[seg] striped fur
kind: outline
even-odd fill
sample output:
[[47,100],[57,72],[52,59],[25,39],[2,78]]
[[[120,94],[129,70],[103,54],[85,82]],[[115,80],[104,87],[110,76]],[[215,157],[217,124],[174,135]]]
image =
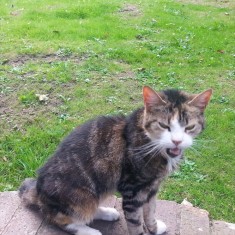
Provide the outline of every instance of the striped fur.
[[27,179],[19,189],[19,194],[26,205],[38,207],[48,220],[72,234],[83,235],[87,234],[94,235],[101,235],[99,231],[92,229],[87,226],[93,219],[117,220],[119,216],[118,212],[113,209],[106,209],[98,206],[108,195],[117,191],[121,192],[123,199],[123,207],[130,235],[144,234],[148,232],[159,234],[165,231],[164,223],[155,219],[156,207],[154,199],[161,183],[170,172],[176,169],[183,155],[183,150],[191,145],[193,138],[199,134],[204,128],[204,117],[203,112],[210,98],[211,89],[198,95],[191,95],[175,90],[169,90],[157,93],[148,87],[144,87],[143,95],[144,99],[144,107],[135,111],[129,116],[100,117],[90,121],[76,128],[60,145],[54,154],[38,172],[38,179]]

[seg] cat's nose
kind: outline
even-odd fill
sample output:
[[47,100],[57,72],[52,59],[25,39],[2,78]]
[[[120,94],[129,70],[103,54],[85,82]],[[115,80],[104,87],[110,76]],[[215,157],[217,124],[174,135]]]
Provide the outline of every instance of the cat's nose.
[[173,143],[177,146],[182,143],[182,141],[176,140],[172,140]]

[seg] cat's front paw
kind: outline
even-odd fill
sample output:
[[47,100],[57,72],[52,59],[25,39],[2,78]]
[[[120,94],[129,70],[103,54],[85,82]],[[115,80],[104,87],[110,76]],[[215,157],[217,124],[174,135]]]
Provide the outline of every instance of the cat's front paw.
[[144,229],[144,230],[150,232],[148,233],[143,235],[149,235],[151,234],[158,235],[162,234],[166,232],[167,228],[166,224],[160,220],[154,220],[154,223],[152,225],[148,224]]
[[119,219],[120,215],[120,214],[116,209],[107,207],[99,207],[97,210],[96,214],[95,215],[94,219],[99,220],[111,221],[115,221]]
[[159,235],[165,233],[167,228],[165,223],[162,221],[161,220],[157,220],[157,233],[156,231],[155,235]]

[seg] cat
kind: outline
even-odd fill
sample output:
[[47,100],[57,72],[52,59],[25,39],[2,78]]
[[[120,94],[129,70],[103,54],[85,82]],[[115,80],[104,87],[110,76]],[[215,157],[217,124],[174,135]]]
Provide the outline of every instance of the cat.
[[143,89],[144,106],[136,110],[128,116],[103,116],[87,122],[76,128],[64,140],[50,159],[40,168],[36,179],[26,179],[19,189],[19,195],[24,203],[29,206],[38,208],[48,221],[58,226],[69,233],[77,235],[101,235],[101,232],[88,226],[91,221],[97,219],[115,221],[119,219],[119,212],[113,208],[107,208],[98,206],[106,197],[118,191],[122,196],[122,204],[128,229],[129,235],[162,234],[167,230],[164,222],[156,219],[156,194],[162,181],[172,172],[176,169],[183,157],[184,150],[192,145],[194,139],[204,128],[204,112],[213,91],[209,89],[199,94],[190,94],[174,89],[157,92],[146,85]]

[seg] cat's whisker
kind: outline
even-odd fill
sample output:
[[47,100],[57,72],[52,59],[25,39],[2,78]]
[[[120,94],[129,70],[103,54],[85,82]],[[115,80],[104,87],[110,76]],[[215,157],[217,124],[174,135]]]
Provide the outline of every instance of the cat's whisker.
[[162,145],[158,144],[155,143],[154,145],[152,144],[147,145],[143,147],[140,151],[135,154],[134,153],[135,160],[139,161],[144,159],[146,157],[150,155],[151,155],[150,160],[148,160],[148,162],[154,157],[158,154],[164,149]]
[[144,145],[134,148],[133,150],[136,151],[148,149],[150,149],[156,146],[157,145],[159,145],[160,141],[153,141],[155,142],[150,142]]
[[156,154],[157,151],[157,153],[163,148],[159,145],[152,148],[152,149],[147,152],[146,151],[144,155],[146,156],[152,153],[155,154]]
[[165,149],[164,148],[162,145],[160,148],[154,150],[157,150],[154,152],[153,153],[147,162],[146,161],[145,168],[147,166],[152,159],[161,153],[163,152],[161,151]]
[[146,163],[144,167],[146,167],[150,161],[154,158],[155,155],[152,155],[148,161]]
[[149,159],[146,163],[144,167],[146,167],[151,160],[157,155],[157,151],[156,153],[151,155]]
[[161,154],[167,159],[168,157],[169,159],[169,157],[165,151]]
[[159,142],[155,141],[156,142],[151,142],[147,144],[137,148],[135,148],[132,150],[138,154],[140,154],[147,155],[151,153],[157,149],[158,149],[160,145]]

